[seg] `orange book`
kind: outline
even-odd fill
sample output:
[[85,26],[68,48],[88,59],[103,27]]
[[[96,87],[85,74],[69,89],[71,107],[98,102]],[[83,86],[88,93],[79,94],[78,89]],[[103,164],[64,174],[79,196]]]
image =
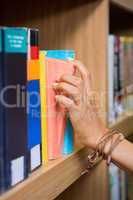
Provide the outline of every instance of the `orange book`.
[[61,156],[62,154],[62,148],[64,140],[64,135],[66,123],[66,115],[65,110],[57,105],[55,99],[55,91],[54,91],[52,86],[53,84],[54,83],[59,80],[60,77],[64,74],[72,74],[74,73],[74,69],[73,65],[65,61],[56,59],[48,58],[46,58],[46,79],[47,87],[46,91],[47,95],[47,117],[48,143],[48,158],[50,159],[54,159]]
[[29,165],[29,172],[31,172],[37,168],[41,165],[41,127],[40,108],[40,69],[39,60],[35,59],[33,60],[28,60],[27,73],[27,120],[28,140],[28,148],[29,156],[28,163],[29,161],[28,167]]

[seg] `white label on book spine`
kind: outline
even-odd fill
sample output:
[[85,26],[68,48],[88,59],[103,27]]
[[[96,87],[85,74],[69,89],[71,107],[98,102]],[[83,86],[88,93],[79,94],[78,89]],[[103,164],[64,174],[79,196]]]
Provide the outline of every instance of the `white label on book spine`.
[[24,158],[23,156],[21,157],[16,159],[12,161],[11,162],[11,185],[13,186],[22,181],[23,179],[24,181]]
[[40,149],[40,145],[37,145],[31,149],[31,156],[30,154],[31,162],[31,171],[38,167],[41,163],[41,157],[40,153],[41,155]]

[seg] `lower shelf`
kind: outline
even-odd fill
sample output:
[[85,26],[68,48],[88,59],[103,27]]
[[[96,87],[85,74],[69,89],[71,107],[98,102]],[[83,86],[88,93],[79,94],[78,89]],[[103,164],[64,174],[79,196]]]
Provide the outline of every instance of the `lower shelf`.
[[109,126],[109,127],[113,129],[117,129],[117,130],[122,132],[125,136],[126,137],[131,136],[129,135],[133,134],[133,113],[131,112],[127,112],[125,113],[120,117],[116,120],[117,121]]
[[[1,196],[0,195],[0,200],[25,200],[29,199],[34,200],[50,200],[54,199],[80,177],[86,166],[86,160],[88,153],[88,149],[86,148],[80,148],[70,155],[53,161],[51,161],[45,166],[43,166],[39,169],[33,173],[31,175],[28,179],[23,182]],[[127,137],[133,133],[133,113],[125,113],[124,115],[117,120],[114,124],[110,125],[110,128],[116,129],[124,133],[126,137]]]
[[0,200],[25,200],[29,199],[34,200],[49,200],[54,199],[67,188],[80,177],[86,166],[86,161],[88,150],[85,148],[81,148],[83,149],[79,149],[72,154],[66,157],[61,158],[54,161],[50,161],[47,165],[47,166],[42,167],[33,173],[32,174],[27,180],[22,183],[19,184],[8,192],[4,194],[0,197]]

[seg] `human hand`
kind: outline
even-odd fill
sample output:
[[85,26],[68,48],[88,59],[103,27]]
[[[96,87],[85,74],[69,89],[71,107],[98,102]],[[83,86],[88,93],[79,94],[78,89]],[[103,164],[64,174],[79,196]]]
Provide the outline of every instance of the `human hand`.
[[70,117],[74,130],[82,144],[83,144],[94,149],[95,149],[98,140],[106,131],[106,129],[103,124],[97,113],[98,113],[98,109],[93,97],[93,91],[91,85],[91,77],[88,71],[83,64],[78,61],[67,61],[72,63],[78,72],[80,76],[66,74],[62,76],[58,82],[53,85],[53,87],[57,93],[56,98],[56,102],[63,106],[68,110]]

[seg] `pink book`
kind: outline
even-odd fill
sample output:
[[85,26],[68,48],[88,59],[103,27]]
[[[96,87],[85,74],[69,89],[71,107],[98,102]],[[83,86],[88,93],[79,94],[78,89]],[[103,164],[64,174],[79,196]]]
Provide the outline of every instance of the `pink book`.
[[54,83],[59,80],[60,77],[64,74],[72,74],[74,73],[74,69],[73,65],[65,61],[56,59],[48,58],[46,58],[46,75],[47,89],[46,94],[47,92],[47,117],[48,143],[48,158],[50,159],[54,159],[60,157],[62,154],[62,147],[64,139],[64,135],[66,123],[66,114],[64,109],[58,105],[56,104],[55,97],[56,94],[55,93],[52,86],[53,84]]

